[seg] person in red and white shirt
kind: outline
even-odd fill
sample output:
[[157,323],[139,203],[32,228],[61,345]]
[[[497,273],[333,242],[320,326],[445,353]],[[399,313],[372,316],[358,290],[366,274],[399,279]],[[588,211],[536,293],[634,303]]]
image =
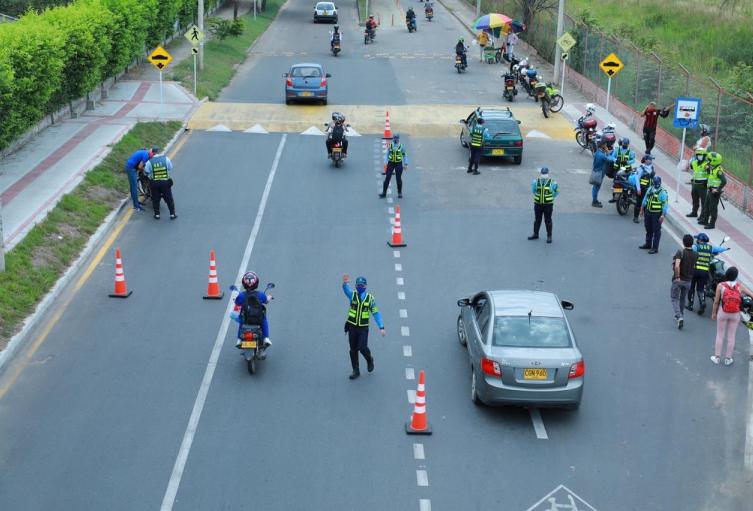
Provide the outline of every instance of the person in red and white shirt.
[[646,147],[646,154],[650,154],[654,146],[657,126],[659,116],[665,118],[669,115],[669,111],[671,107],[667,107],[660,110],[656,108],[656,103],[652,100],[640,115],[644,117],[643,136]]

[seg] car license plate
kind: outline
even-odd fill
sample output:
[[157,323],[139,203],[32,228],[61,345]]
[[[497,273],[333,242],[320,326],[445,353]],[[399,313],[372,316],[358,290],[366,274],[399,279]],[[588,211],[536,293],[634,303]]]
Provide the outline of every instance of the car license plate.
[[325,10],[323,13],[324,17],[325,16],[329,15],[329,12]]
[[241,348],[244,349],[255,349],[257,346],[257,341],[253,340],[254,341],[242,341],[241,344]]
[[300,92],[299,95],[304,97],[308,97],[313,96],[313,93],[311,92]]
[[496,156],[499,155],[503,155],[505,154],[505,150],[503,149],[493,149],[491,154]]
[[548,370],[543,368],[524,368],[523,375],[524,379],[531,380],[544,380],[548,379]]

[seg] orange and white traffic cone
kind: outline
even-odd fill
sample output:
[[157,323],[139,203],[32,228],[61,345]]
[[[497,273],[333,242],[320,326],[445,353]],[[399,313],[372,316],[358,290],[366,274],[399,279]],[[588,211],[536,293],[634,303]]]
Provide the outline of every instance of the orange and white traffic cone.
[[389,112],[387,110],[386,112],[385,127],[383,137],[383,139],[387,139],[391,140],[393,137],[390,124]]
[[220,290],[218,281],[216,265],[215,251],[212,249],[210,253],[209,274],[207,294],[202,299],[222,299],[224,295],[224,292]]
[[109,297],[118,298],[128,298],[132,293],[132,291],[127,291],[126,279],[125,279],[120,249],[116,247],[115,260],[115,273],[114,292],[108,295]]
[[388,241],[387,244],[392,247],[404,247],[408,245],[403,241],[401,222],[400,206],[396,204],[395,209],[395,216],[393,225],[392,230],[392,237],[391,241]]
[[406,423],[406,434],[413,434],[428,435],[432,434],[432,430],[427,420],[425,393],[425,375],[423,370],[420,370],[419,376],[414,409],[410,422]]

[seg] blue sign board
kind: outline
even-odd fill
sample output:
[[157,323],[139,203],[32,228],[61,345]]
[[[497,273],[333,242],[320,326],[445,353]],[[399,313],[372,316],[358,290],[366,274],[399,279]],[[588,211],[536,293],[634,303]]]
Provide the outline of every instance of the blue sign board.
[[700,119],[702,99],[700,98],[678,97],[675,102],[673,126],[676,128],[687,129],[692,129],[697,128]]

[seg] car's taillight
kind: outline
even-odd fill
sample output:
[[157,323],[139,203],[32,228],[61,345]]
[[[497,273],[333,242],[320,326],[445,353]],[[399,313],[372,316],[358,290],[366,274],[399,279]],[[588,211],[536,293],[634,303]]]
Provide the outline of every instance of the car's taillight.
[[568,378],[578,378],[584,376],[585,372],[585,365],[583,360],[581,360],[576,363],[571,365],[569,373]]
[[292,79],[288,78],[287,80],[286,78],[286,84],[288,87],[292,87],[293,83],[292,84]]
[[322,77],[320,85],[322,87],[326,87],[327,85],[327,79]]
[[514,142],[514,146],[523,146],[523,141],[521,140]]
[[498,362],[492,360],[484,357],[481,357],[481,368],[484,373],[491,376],[501,376],[502,374],[501,367]]

